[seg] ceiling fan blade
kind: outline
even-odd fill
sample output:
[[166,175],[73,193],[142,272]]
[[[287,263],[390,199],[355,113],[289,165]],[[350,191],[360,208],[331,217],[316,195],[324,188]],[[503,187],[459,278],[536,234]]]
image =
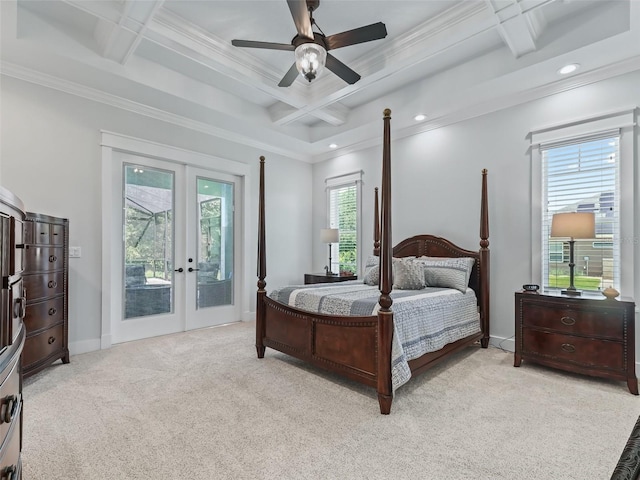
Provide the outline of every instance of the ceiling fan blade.
[[387,32],[385,24],[381,22],[377,23],[336,34],[326,37],[325,42],[327,46],[327,50],[353,45],[370,41],[384,38],[387,36]]
[[296,29],[299,35],[310,39],[314,38],[306,0],[287,0],[288,5],[296,27]]
[[237,47],[241,47],[258,48],[267,49],[282,50],[291,51],[296,50],[294,46],[290,44],[283,44],[279,43],[267,42],[244,40],[237,40],[233,39],[231,43]]
[[327,68],[346,82],[350,84],[356,83],[361,77],[360,75],[351,69],[332,55],[328,53],[326,59],[326,68]]
[[294,82],[297,77],[299,73],[296,66],[295,61],[292,66],[281,80],[278,85],[280,87],[289,87]]

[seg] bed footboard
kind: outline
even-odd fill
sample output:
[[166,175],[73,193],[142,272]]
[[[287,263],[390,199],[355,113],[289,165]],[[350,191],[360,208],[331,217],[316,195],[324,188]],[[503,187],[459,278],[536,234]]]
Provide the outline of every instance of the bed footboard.
[[366,385],[376,387],[377,383],[378,345],[378,324],[377,317],[338,317],[299,311],[264,296],[264,335],[261,342],[263,347],[269,347],[310,363],[326,370],[334,372]]

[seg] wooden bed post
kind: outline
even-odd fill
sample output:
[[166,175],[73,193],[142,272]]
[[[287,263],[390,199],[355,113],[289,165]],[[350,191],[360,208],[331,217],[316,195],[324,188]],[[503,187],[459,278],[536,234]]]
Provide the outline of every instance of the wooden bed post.
[[266,283],[265,279],[266,275],[266,247],[265,224],[265,186],[264,175],[265,157],[260,155],[259,204],[258,217],[258,243],[257,264],[258,288],[256,302],[256,346],[258,358],[263,358],[265,353],[265,348],[263,341],[265,334],[265,317],[266,313],[265,309]]
[[376,257],[380,255],[380,221],[379,212],[378,191],[378,187],[374,187],[374,248],[373,253]]
[[392,258],[391,201],[390,129],[390,121],[391,109],[384,109],[384,118],[383,161],[382,180],[381,250],[380,265],[380,293],[378,319],[377,390],[380,409],[381,414],[389,414],[393,398],[392,393],[391,366],[391,350],[393,331],[393,313],[391,309],[393,301],[390,295],[393,283]]
[[480,298],[482,315],[481,324],[483,335],[481,339],[481,345],[484,349],[488,347],[490,336],[490,289],[489,284],[490,270],[489,232],[488,207],[487,178],[488,169],[482,169],[482,176],[481,213],[480,232],[480,261],[481,265],[480,274]]

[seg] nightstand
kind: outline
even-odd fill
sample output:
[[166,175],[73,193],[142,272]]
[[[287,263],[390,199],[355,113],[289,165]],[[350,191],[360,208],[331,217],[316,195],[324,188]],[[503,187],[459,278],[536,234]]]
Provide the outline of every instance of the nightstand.
[[516,336],[514,366],[519,367],[523,359],[532,362],[572,372],[594,376],[626,381],[630,392],[638,396],[638,384],[635,372],[635,303],[630,300],[614,300],[596,297],[569,297],[558,294],[515,292],[515,328]]
[[342,282],[352,280],[357,280],[357,275],[336,275],[338,274],[327,275],[324,273],[311,273],[304,275],[304,284],[330,283],[338,282]]

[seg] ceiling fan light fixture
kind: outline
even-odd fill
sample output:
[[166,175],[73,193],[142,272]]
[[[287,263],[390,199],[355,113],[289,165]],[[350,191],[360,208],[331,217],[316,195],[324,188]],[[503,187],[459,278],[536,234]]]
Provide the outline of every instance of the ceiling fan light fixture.
[[295,58],[296,68],[303,77],[310,82],[319,77],[324,69],[326,62],[327,52],[324,47],[316,43],[304,43],[295,48]]

